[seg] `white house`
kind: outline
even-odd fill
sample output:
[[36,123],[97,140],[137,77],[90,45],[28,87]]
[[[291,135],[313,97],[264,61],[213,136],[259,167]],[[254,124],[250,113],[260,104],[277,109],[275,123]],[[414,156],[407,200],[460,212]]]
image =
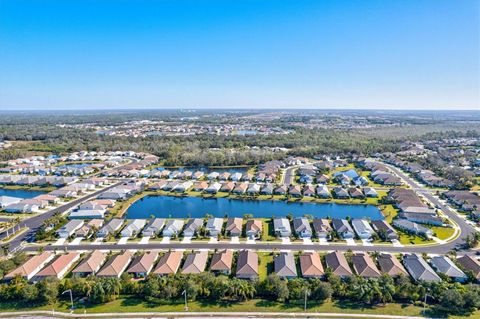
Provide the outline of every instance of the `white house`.
[[140,233],[140,232],[146,224],[146,220],[144,219],[132,219],[134,220],[130,220],[121,232],[121,236],[124,237],[134,237]]

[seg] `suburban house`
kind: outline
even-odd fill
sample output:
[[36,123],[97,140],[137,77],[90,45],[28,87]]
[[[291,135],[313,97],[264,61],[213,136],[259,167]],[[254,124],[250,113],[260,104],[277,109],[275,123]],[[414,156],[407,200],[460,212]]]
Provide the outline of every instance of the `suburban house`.
[[155,237],[159,235],[165,224],[165,219],[163,218],[152,218],[145,227],[142,232],[142,237]]
[[286,185],[280,185],[274,189],[274,195],[284,195],[286,194],[288,189]]
[[464,282],[468,279],[466,274],[449,258],[445,256],[435,256],[431,258],[430,262],[432,266],[437,272],[442,274],[453,279],[454,281],[459,282]]
[[274,270],[277,275],[282,278],[292,278],[297,277],[297,274],[295,261],[294,256],[292,252],[282,252],[274,258]]
[[221,188],[222,186],[223,185],[217,182],[212,182],[205,190],[205,192],[211,194],[216,194]]
[[99,250],[95,250],[80,263],[71,273],[75,276],[84,277],[96,274],[105,261],[107,257],[106,253]]
[[242,173],[238,172],[234,172],[236,173],[231,174],[230,179],[233,181],[240,181],[240,180],[242,177]]
[[201,192],[207,189],[209,185],[208,182],[204,181],[194,182],[192,189],[194,191]]
[[316,191],[317,195],[321,198],[330,198],[331,196],[331,195],[330,191],[326,185],[318,185],[316,189]]
[[183,252],[179,251],[170,251],[166,253],[165,253],[160,259],[153,273],[157,275],[162,275],[175,274],[177,271],[180,265],[181,261],[183,257]]
[[233,193],[238,195],[240,194],[244,194],[248,188],[248,183],[237,183],[235,187],[232,192]]
[[328,238],[330,235],[332,231],[332,227],[331,227],[329,222],[327,219],[317,218],[312,221],[313,229],[317,238]]
[[362,219],[352,219],[351,223],[357,235],[360,239],[371,239],[371,238],[374,233],[373,229],[372,228],[366,220]]
[[354,234],[353,230],[346,219],[342,219],[334,218],[332,220],[332,227],[339,236],[344,239],[352,239],[354,238]]
[[217,172],[212,172],[208,174],[207,177],[208,180],[214,180],[218,178],[220,174]]
[[195,252],[189,253],[186,258],[181,271],[184,274],[197,274],[202,272],[205,270],[208,257],[208,251],[197,251]]
[[221,218],[210,218],[207,220],[206,229],[210,236],[215,237],[221,234],[222,229],[223,225],[223,219]]
[[227,182],[223,183],[221,188],[220,189],[221,192],[225,192],[230,193],[235,187],[235,183],[233,182]]
[[97,237],[101,237],[104,238],[114,234],[122,225],[123,223],[123,219],[113,218],[97,232]]
[[299,258],[302,277],[307,278],[320,278],[324,276],[324,269],[319,256],[317,252],[308,252],[301,254]]
[[147,220],[143,219],[134,219],[128,221],[126,226],[121,230],[121,236],[124,237],[136,237],[141,231],[145,225]]
[[325,260],[327,267],[331,269],[332,273],[340,277],[345,277],[352,276],[353,274],[344,255],[338,251],[334,251],[325,255]]
[[260,193],[262,195],[272,195],[274,191],[274,185],[270,183],[267,183],[261,188]]
[[16,204],[22,201],[24,199],[20,198],[7,196],[0,196],[0,208],[4,208],[10,205],[15,204]]
[[192,176],[192,178],[197,180],[203,177],[204,175],[205,174],[201,171],[196,171]]
[[184,225],[184,220],[180,219],[176,219],[172,220],[168,220],[163,230],[163,236],[167,237],[171,237],[178,236],[178,235],[181,231]]
[[58,236],[61,238],[67,238],[74,234],[76,230],[77,230],[83,226],[84,222],[83,220],[71,220],[57,231]]
[[289,194],[294,197],[302,197],[302,190],[300,185],[291,185],[288,189]]
[[311,238],[312,236],[312,231],[309,220],[307,218],[303,217],[297,217],[293,219],[293,226],[295,234],[300,238]]
[[366,197],[369,197],[374,198],[378,197],[378,193],[377,192],[374,188],[370,187],[365,187],[364,189],[363,187],[363,192]]
[[258,194],[260,191],[260,185],[255,183],[253,183],[249,185],[247,189],[246,193],[253,195],[254,194]]
[[403,230],[414,234],[418,234],[428,236],[432,236],[433,234],[432,230],[428,228],[422,226],[414,222],[409,221],[404,219],[394,219],[392,223],[396,227]]
[[183,231],[183,236],[186,237],[192,237],[196,236],[198,232],[203,225],[204,223],[203,219],[199,218],[190,218],[187,222]]
[[232,217],[227,219],[226,227],[225,228],[225,232],[227,236],[236,237],[240,237],[242,233],[243,219],[241,218],[234,218]]
[[371,257],[366,253],[357,253],[352,256],[352,262],[353,268],[358,275],[367,278],[377,278],[381,276],[381,272],[378,269]]
[[241,250],[238,255],[236,270],[236,277],[242,279],[247,279],[252,280],[257,279],[259,274],[258,271],[258,253],[248,250]]
[[46,252],[34,256],[29,259],[22,265],[18,267],[6,275],[3,279],[6,281],[12,280],[16,276],[20,276],[27,280],[31,279],[49,262],[55,257],[54,253],[45,251]]
[[126,251],[122,253],[115,256],[111,257],[96,275],[98,277],[114,277],[119,278],[126,269],[130,262],[133,256],[132,252]]
[[75,237],[85,238],[89,238],[93,233],[94,231],[99,229],[102,227],[104,220],[102,219],[92,219],[89,221],[77,230],[75,232]]
[[210,270],[215,273],[218,274],[223,274],[228,275],[231,273],[232,267],[233,255],[233,251],[231,250],[224,250],[222,251],[217,251],[217,252],[213,254],[210,265]]
[[335,197],[335,198],[342,199],[346,199],[350,198],[349,192],[345,189],[341,187],[334,187],[333,189],[333,193]]
[[262,234],[263,225],[261,220],[251,219],[249,219],[246,223],[245,230],[246,228],[246,233],[247,237],[251,239],[256,238],[260,238]]
[[406,254],[403,258],[403,262],[405,267],[415,281],[427,281],[440,282],[441,279],[423,258],[418,255],[414,254]]
[[472,256],[469,255],[465,255],[456,259],[459,265],[466,271],[470,271],[476,279],[478,283],[480,280],[480,262]]
[[290,237],[291,235],[291,229],[289,220],[286,218],[275,218],[273,219],[274,233],[279,237]]
[[80,258],[80,254],[72,252],[64,255],[61,255],[35,275],[32,280],[34,281],[38,281],[49,277],[53,278],[61,279],[66,275],[68,271]]
[[351,198],[355,198],[360,199],[365,197],[361,189],[353,187],[352,187],[348,189],[348,193]]
[[153,268],[155,262],[158,257],[158,252],[154,251],[150,251],[139,256],[135,257],[127,271],[128,274],[133,274],[135,278],[144,278],[150,273]]
[[377,261],[379,265],[381,272],[389,275],[393,277],[398,276],[402,276],[407,275],[407,272],[404,267],[398,259],[393,255],[385,253],[382,253],[377,257]]
[[396,232],[391,226],[390,224],[383,220],[375,220],[371,222],[373,228],[377,233],[379,236],[385,240],[398,240],[399,238],[398,234]]

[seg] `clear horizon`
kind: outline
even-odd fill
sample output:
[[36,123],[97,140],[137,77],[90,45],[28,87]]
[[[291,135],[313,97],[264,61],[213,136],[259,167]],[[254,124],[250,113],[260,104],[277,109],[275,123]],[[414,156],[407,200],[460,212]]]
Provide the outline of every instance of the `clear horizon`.
[[259,1],[248,0],[236,2],[216,0],[114,1],[71,0],[19,1],[5,0],[0,2],[0,107],[4,110],[191,109],[326,109],[419,110],[480,110],[480,1],[420,0],[412,2],[372,0],[360,1],[271,0]]

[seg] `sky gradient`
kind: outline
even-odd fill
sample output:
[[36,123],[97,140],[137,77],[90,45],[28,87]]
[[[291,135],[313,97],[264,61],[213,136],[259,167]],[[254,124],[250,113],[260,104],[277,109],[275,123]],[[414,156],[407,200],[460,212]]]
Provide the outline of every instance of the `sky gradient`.
[[368,108],[393,109],[480,109],[480,0],[423,0],[389,1],[259,0],[188,1],[58,0],[0,0],[0,109],[142,108],[156,107],[261,108]]

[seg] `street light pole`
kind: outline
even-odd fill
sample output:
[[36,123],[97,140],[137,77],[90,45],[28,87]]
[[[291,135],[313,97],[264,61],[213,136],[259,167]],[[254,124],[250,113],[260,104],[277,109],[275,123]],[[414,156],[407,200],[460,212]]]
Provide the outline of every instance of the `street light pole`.
[[185,289],[182,293],[183,296],[184,294],[185,309],[184,307],[185,311],[188,311],[187,296],[187,290]]
[[429,295],[426,293],[425,292],[424,300],[423,311],[424,316],[426,312],[427,297]]
[[309,290],[305,289],[304,302],[304,311],[306,311],[307,307],[307,299],[308,291]]
[[70,294],[71,304],[71,308],[72,312],[74,308],[73,299],[73,294],[71,289],[69,289],[67,290],[63,292],[62,291],[62,296],[65,293],[69,292]]

